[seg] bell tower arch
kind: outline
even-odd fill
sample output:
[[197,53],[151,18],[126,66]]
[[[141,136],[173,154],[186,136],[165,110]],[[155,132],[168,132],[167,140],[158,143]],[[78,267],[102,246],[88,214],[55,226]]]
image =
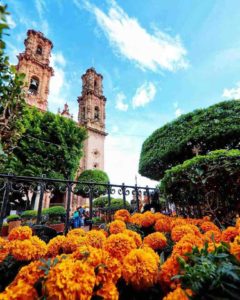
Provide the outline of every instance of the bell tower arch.
[[82,95],[78,99],[79,106],[78,121],[80,125],[84,126],[87,130],[88,137],[85,141],[84,148],[84,155],[80,163],[80,172],[81,172],[87,169],[97,169],[104,170],[104,145],[105,137],[107,134],[105,131],[105,111],[106,99],[103,94],[103,88],[102,84],[103,76],[97,73],[94,68],[89,68],[86,72],[82,77]]
[[26,101],[29,105],[34,106],[43,111],[47,111],[49,88],[50,79],[54,73],[52,67],[50,67],[50,61],[51,51],[53,47],[52,42],[48,39],[40,32],[33,30],[28,30],[27,37],[24,42],[25,46],[25,52],[18,54],[18,61],[17,70],[22,73],[26,75],[25,79],[25,83]]

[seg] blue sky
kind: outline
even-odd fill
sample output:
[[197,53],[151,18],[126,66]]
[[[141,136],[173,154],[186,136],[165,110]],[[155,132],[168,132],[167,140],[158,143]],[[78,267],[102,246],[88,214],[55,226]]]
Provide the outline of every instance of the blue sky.
[[54,44],[52,62],[55,72],[50,85],[49,110],[55,112],[67,101],[75,118],[78,110],[77,99],[81,92],[81,75],[92,65],[104,78],[104,93],[107,98],[107,133],[105,155],[106,161],[105,168],[113,183],[135,183],[136,174],[139,184],[156,184],[137,174],[138,162],[142,143],[153,131],[182,114],[198,108],[203,108],[223,100],[240,98],[240,0],[180,0],[165,1],[161,0],[119,0],[115,1],[93,0],[14,0],[1,2],[9,4],[11,30],[7,50],[12,63],[17,63],[16,55],[23,50],[23,43],[27,30],[31,28],[43,32]]

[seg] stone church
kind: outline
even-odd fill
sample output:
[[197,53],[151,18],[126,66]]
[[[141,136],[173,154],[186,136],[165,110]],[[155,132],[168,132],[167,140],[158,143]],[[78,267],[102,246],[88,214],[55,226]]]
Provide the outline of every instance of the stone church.
[[[82,76],[82,91],[77,100],[78,104],[78,125],[86,128],[88,136],[84,143],[84,154],[79,165],[78,175],[83,171],[87,169],[97,169],[104,170],[104,142],[107,134],[105,130],[105,111],[106,99],[103,94],[103,88],[102,84],[103,76],[97,73],[94,68],[90,68]],[[28,30],[27,37],[24,42],[26,50],[18,55],[18,59],[17,70],[26,75],[25,82],[26,101],[29,105],[37,107],[41,111],[47,111],[48,105],[49,86],[51,77],[54,76],[54,71],[50,64],[51,51],[53,47],[53,43],[40,32],[33,30]],[[66,103],[63,110],[58,113],[67,118],[73,118]],[[72,199],[76,206],[80,204],[81,199]],[[50,199],[44,200],[44,206],[48,208]]]

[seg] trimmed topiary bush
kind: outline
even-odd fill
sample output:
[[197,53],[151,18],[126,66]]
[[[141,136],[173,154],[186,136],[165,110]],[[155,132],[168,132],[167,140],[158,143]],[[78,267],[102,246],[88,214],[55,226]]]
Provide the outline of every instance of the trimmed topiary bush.
[[240,150],[215,150],[206,155],[200,155],[189,160],[166,171],[165,175],[161,181],[161,191],[168,201],[175,203],[179,208],[179,213],[183,213],[187,215],[192,213],[194,216],[196,212],[202,212],[204,214],[209,214],[223,222],[231,221],[233,219],[240,207]]
[[106,184],[109,182],[109,178],[107,174],[103,171],[101,170],[97,170],[93,169],[95,170],[86,170],[81,173],[78,179],[78,181],[83,183],[84,184],[79,183],[76,188],[78,194],[84,197],[88,197],[89,195],[89,187],[86,183],[85,185],[84,182],[89,182],[93,183],[94,187],[94,196],[98,196],[103,194],[106,192],[106,188],[103,186],[97,185],[100,183]]
[[212,150],[221,149],[240,149],[239,141],[240,131],[240,101],[233,100],[219,103],[208,108],[196,110],[190,113],[181,116],[176,120],[156,130],[152,135],[147,138],[143,144],[139,164],[139,170],[140,174],[147,177],[155,180],[159,180],[163,177],[165,170],[182,163],[184,161],[193,157],[197,154],[205,154]]
[[11,215],[10,214],[7,218],[7,222],[16,221],[21,220],[21,217],[19,215],[15,214]]
[[21,218],[24,218],[29,219],[37,217],[37,211],[35,210],[28,210],[24,211],[21,215]]

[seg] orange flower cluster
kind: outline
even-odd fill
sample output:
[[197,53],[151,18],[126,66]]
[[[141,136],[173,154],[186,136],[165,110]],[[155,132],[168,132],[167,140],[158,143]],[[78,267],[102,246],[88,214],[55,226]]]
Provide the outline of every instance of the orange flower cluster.
[[109,224],[109,230],[110,234],[114,234],[121,233],[126,229],[126,224],[121,220],[118,219],[114,221]]
[[112,257],[116,258],[121,262],[122,262],[124,258],[131,250],[136,249],[136,245],[133,239],[127,235],[122,233],[117,234],[111,235],[110,235],[106,241],[104,247],[104,248]]
[[[221,232],[219,228],[207,218],[201,219],[187,219],[165,216],[160,213],[155,214],[148,212],[141,214],[136,213],[131,216],[127,210],[121,210],[115,213],[115,220],[109,226],[110,235],[105,235],[106,231],[94,230],[86,232],[82,229],[73,229],[66,236],[58,236],[52,239],[47,245],[37,237],[32,235],[31,229],[24,226],[12,231],[7,240],[0,238],[0,263],[9,254],[18,260],[22,260],[29,264],[21,269],[15,278],[0,295],[0,299],[39,299],[35,288],[36,282],[41,281],[43,285],[42,291],[44,299],[56,300],[65,299],[75,300],[80,299],[86,300],[96,296],[109,300],[119,300],[118,282],[121,278],[136,291],[145,290],[155,286],[165,292],[165,300],[189,300],[192,295],[192,291],[180,289],[180,279],[171,279],[175,275],[179,274],[180,270],[178,261],[179,257],[185,260],[189,259],[186,253],[191,252],[195,246],[201,250],[208,241],[208,252],[213,251],[223,241],[229,244],[230,253],[240,261],[240,222],[238,218],[235,227],[229,227]],[[157,250],[165,251],[164,247],[173,245],[172,252],[165,262],[160,265],[160,259]],[[154,232],[145,236],[143,240],[140,234],[127,228],[128,223],[139,225],[141,232]]]
[[86,243],[92,246],[93,247],[98,248],[102,248],[104,244],[105,240],[106,242],[106,237],[102,231],[94,230],[90,230],[92,231],[87,232],[86,237]]
[[114,215],[114,219],[116,220],[120,220],[124,222],[129,222],[131,217],[131,216],[128,210],[123,209],[119,209],[121,210],[116,211]]
[[45,256],[47,252],[47,247],[46,243],[41,240],[36,236],[33,236],[29,238],[31,239],[19,240],[13,240],[9,242],[8,249],[9,247],[9,252],[16,260],[25,261],[35,260]]
[[136,290],[146,289],[152,286],[157,282],[158,270],[158,265],[154,256],[149,252],[143,250],[145,249],[137,249],[131,251],[124,259],[123,264],[123,268],[122,273],[123,277],[127,284],[131,284]]
[[20,227],[13,228],[10,233],[9,232],[8,239],[9,241],[16,240],[23,240],[30,239],[32,235],[32,231],[30,227],[26,226],[18,226]]
[[163,300],[189,300],[192,295],[192,291],[188,289],[189,290],[184,290],[180,287],[177,287],[174,291],[169,293],[166,297],[163,298]]
[[143,243],[147,245],[153,249],[154,250],[160,250],[164,248],[167,244],[167,240],[164,234],[163,234],[159,232],[155,232],[155,233],[150,234],[144,238]]
[[228,243],[228,242],[232,242],[234,239],[238,234],[238,229],[232,226],[229,227],[222,232],[222,241]]
[[50,270],[45,283],[48,299],[67,299],[71,300],[82,299],[90,300],[92,296],[95,283],[95,278],[94,269],[81,261],[76,261],[72,259],[65,259],[60,262],[50,269]]

